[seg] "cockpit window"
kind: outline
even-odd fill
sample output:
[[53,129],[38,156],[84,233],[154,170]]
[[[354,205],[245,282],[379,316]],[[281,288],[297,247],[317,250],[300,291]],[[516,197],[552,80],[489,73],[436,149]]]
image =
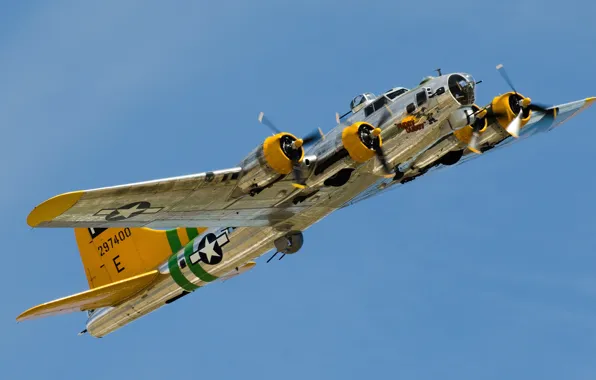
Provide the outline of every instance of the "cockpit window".
[[387,97],[392,100],[401,95],[409,91],[408,90],[408,89],[403,88],[392,91],[386,94]]
[[352,100],[351,105],[350,105],[352,109],[361,104],[365,102],[366,98],[362,95],[358,95]]
[[357,112],[363,107],[367,104],[369,103],[377,97],[374,94],[370,93],[365,93],[355,97],[350,104],[350,107],[353,113]]
[[469,105],[474,103],[474,89],[475,83],[466,79],[461,75],[455,74],[450,76],[448,81],[449,89],[452,94],[457,101],[462,105]]
[[420,106],[424,104],[427,100],[427,94],[425,89],[424,91],[420,91],[420,92],[416,94],[416,101],[418,106]]
[[381,109],[386,103],[387,105],[388,99],[384,96],[382,96],[372,104],[365,108],[365,117],[369,116],[373,113]]

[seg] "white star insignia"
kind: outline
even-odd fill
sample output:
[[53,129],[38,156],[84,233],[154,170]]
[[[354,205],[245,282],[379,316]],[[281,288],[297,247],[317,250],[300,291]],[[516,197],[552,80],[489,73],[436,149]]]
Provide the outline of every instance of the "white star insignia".
[[217,239],[214,239],[214,240],[210,242],[206,238],[205,245],[199,252],[205,254],[207,259],[207,263],[209,263],[212,261],[212,257],[214,256],[221,257],[221,255],[217,253],[214,249],[214,248],[217,243]]

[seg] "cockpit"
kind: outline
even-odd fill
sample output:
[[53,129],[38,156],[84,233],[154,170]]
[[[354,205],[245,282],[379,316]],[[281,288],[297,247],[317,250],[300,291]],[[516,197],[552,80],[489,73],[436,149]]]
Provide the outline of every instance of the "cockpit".
[[376,97],[374,94],[370,93],[363,93],[365,94],[356,95],[358,96],[354,97],[350,104],[350,108],[353,114],[357,112],[365,106],[371,103]]
[[449,77],[448,82],[449,89],[452,94],[457,101],[462,105],[470,105],[474,103],[475,97],[475,91],[474,91],[476,83],[471,75],[467,74],[454,74]]
[[379,97],[370,92],[358,95],[351,101],[350,106],[351,112],[354,114],[361,110],[363,108],[373,103],[377,99],[381,100],[382,97],[384,101],[379,105],[381,106],[387,103],[387,99],[393,100],[405,93],[409,91],[409,89],[402,87],[395,87],[385,92]]

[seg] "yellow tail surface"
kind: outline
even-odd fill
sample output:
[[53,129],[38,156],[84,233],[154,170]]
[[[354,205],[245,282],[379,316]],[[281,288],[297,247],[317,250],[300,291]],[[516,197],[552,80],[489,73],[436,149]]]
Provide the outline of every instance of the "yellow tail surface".
[[36,306],[24,312],[17,317],[17,321],[21,321],[31,319],[73,312],[90,310],[102,307],[114,305],[137,293],[152,283],[159,275],[157,269],[149,272],[107,285],[102,286]]
[[203,228],[181,228],[165,231],[142,228],[75,228],[75,235],[88,282],[91,289],[139,275],[155,269],[173,253],[179,250],[191,240],[207,229]]

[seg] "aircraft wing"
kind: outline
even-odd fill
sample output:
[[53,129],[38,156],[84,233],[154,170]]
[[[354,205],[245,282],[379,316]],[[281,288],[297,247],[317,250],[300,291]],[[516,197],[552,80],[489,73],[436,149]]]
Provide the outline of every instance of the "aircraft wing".
[[105,228],[112,227],[131,227],[174,228],[179,226],[192,227],[198,226],[213,227],[269,226],[284,220],[301,206],[295,206],[292,210],[285,207],[277,207],[278,203],[284,199],[284,194],[291,195],[294,189],[288,181],[282,180],[265,189],[256,196],[234,196],[241,168],[234,168],[224,170],[95,189],[71,192],[59,195],[45,201],[33,209],[26,220],[31,227],[66,227],[70,228],[87,227]]
[[24,312],[17,317],[17,321],[21,321],[31,319],[61,314],[95,309],[108,306],[113,306],[119,303],[150,285],[159,275],[159,271],[154,270],[149,272],[117,282],[102,286],[36,306]]
[[[548,118],[544,118],[544,115],[539,113],[533,113],[528,123],[522,128],[518,139],[508,137],[493,149],[481,155],[475,154],[465,154],[458,163],[452,166],[457,166],[478,158],[509,145],[540,133],[548,132],[560,126],[592,105],[596,101],[596,97],[589,98],[555,106],[558,110],[557,117],[553,120]],[[391,179],[381,179],[341,207],[346,207],[372,197],[381,193],[385,193],[390,189],[395,189],[405,185]],[[441,171],[451,166],[437,165],[426,173],[421,177],[426,177],[431,173]]]

